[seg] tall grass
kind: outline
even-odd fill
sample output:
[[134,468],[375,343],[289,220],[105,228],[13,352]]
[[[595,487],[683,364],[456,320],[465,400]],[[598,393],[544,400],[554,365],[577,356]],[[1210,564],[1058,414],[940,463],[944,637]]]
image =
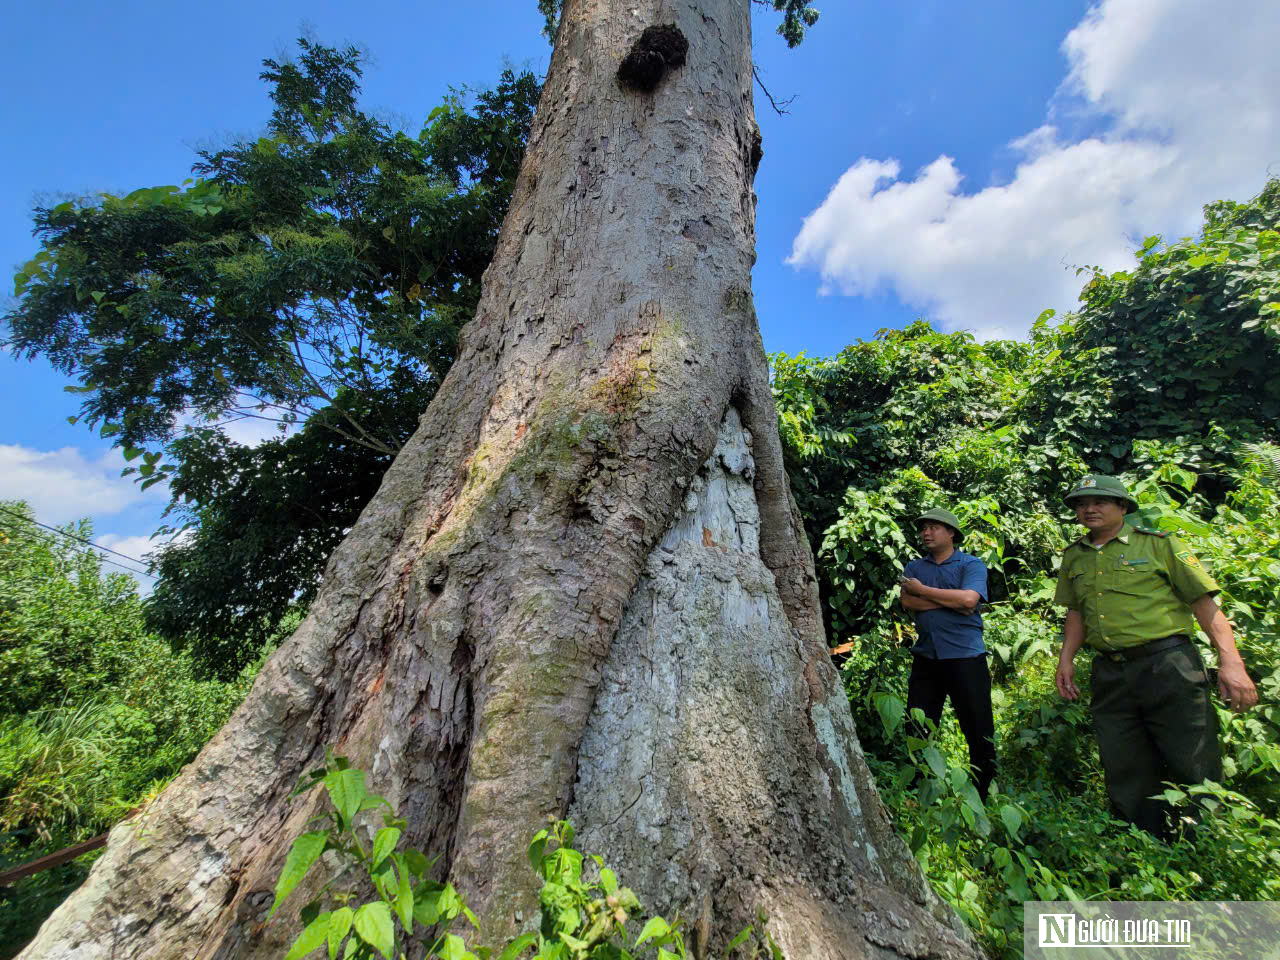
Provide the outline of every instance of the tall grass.
[[95,699],[75,705],[47,708],[30,712],[15,725],[0,725],[0,831],[29,835],[33,841],[45,846],[55,840],[75,840],[109,824],[119,812],[110,758],[119,739],[109,705]]

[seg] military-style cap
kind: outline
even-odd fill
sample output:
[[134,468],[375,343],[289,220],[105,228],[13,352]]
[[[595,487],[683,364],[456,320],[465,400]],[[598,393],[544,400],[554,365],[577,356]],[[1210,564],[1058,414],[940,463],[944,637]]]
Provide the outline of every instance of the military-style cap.
[[934,507],[916,518],[915,522],[919,524],[927,520],[935,521],[949,526],[954,532],[953,545],[958,545],[963,541],[964,535],[957,518],[947,510]]
[[1126,512],[1136,512],[1139,505],[1130,495],[1124,483],[1119,478],[1108,476],[1091,474],[1082,477],[1075,487],[1064,496],[1064,501],[1071,506],[1071,500],[1086,496],[1105,497],[1126,501]]

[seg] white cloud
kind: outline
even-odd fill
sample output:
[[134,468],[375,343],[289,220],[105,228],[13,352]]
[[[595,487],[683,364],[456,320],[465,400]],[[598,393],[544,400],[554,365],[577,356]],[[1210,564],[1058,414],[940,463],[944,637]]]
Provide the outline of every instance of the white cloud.
[[107,555],[119,559],[124,559],[115,555],[120,554],[135,561],[134,565],[144,569],[147,564],[147,556],[168,542],[162,538],[153,539],[149,536],[124,536],[108,533],[95,538],[98,544],[115,552]]
[[237,417],[233,414],[212,421],[207,419],[194,409],[189,409],[176,418],[175,428],[179,433],[186,428],[215,428],[233,442],[242,446],[255,447],[268,440],[281,438],[297,432],[299,428],[296,424],[290,424],[283,432],[277,421],[255,416]]
[[42,451],[19,445],[0,444],[0,499],[24,499],[42,522],[54,524],[67,523],[86,516],[113,515],[132,507],[147,504],[161,506],[169,499],[164,484],[158,484],[145,491],[140,490],[133,477],[121,477],[120,473],[126,463],[118,449],[112,449],[96,459],[88,459],[75,447],[66,447],[51,451]]
[[145,567],[148,555],[156,552],[171,543],[186,543],[193,539],[195,531],[188,529],[171,536],[153,537],[149,535],[137,535],[129,536],[112,533],[105,533],[95,538],[97,543],[127,557],[142,561],[141,565]]
[[257,418],[249,417],[238,419],[223,421],[218,428],[232,441],[243,446],[255,447],[268,440],[278,439],[294,431],[282,432],[276,422]]
[[1107,120],[1107,134],[1067,143],[1050,121],[1010,144],[1020,159],[1011,182],[963,194],[963,175],[945,154],[904,181],[897,161],[861,158],[846,171],[821,205],[804,222],[788,262],[820,270],[824,291],[863,296],[885,291],[940,320],[947,329],[966,328],[983,335],[1021,335],[1043,308],[1072,309],[1082,282],[1068,266],[1097,264],[1109,270],[1129,266],[1141,236],[1158,232],[1175,237],[1195,232],[1204,202],[1225,198],[1244,199],[1260,190],[1269,164],[1280,161],[1280,61],[1271,48],[1280,32],[1280,3],[1242,0],[1103,0],[1068,34],[1062,46],[1071,67],[1060,92],[1077,99],[1094,118]]

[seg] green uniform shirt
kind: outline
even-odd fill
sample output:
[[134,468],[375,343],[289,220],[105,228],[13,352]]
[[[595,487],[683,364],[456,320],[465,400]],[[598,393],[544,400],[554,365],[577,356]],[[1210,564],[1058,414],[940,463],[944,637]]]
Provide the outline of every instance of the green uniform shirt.
[[1080,612],[1084,622],[1086,644],[1102,651],[1132,647],[1175,634],[1194,635],[1195,623],[1188,605],[1207,594],[1216,594],[1219,588],[1191,553],[1177,538],[1125,524],[1119,535],[1098,549],[1089,542],[1087,535],[1069,545],[1064,552],[1054,602]]

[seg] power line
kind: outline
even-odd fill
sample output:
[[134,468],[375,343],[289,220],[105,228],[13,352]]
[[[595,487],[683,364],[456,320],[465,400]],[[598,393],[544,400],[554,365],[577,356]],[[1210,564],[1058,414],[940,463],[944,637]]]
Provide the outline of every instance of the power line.
[[[138,576],[156,580],[158,576],[132,567],[103,555],[95,554],[92,550],[79,548],[73,545],[67,545],[72,552],[79,556],[92,555],[101,562],[114,566]],[[55,538],[42,536],[32,531],[15,530],[9,530],[7,534],[35,543],[57,546],[60,542]]]
[[[56,546],[60,543],[56,538],[43,536],[33,531],[14,529],[7,531],[7,535],[11,535],[30,542]],[[158,579],[158,576],[134,568],[102,555],[92,554],[100,561],[120,568],[134,574],[152,579]],[[78,548],[73,545],[67,545],[71,551],[79,556],[91,554],[91,550]]]
[[[95,549],[104,551],[143,566],[149,566],[147,561],[127,555],[84,538],[25,516],[0,504],[0,512],[6,513],[20,520],[48,530],[60,536],[77,541]],[[155,575],[128,567],[103,557],[104,561],[150,578],[156,579]]]

